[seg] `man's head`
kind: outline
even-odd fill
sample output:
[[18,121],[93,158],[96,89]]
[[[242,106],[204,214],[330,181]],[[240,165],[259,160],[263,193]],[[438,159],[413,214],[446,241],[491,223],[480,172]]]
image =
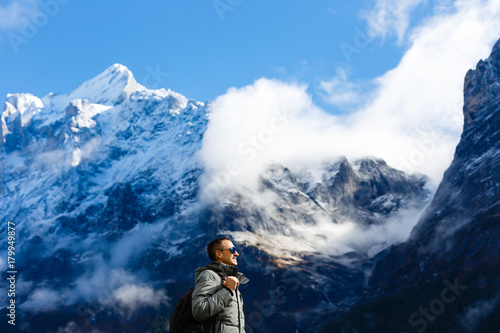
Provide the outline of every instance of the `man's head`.
[[237,266],[237,258],[239,255],[234,246],[231,240],[227,238],[217,238],[210,242],[207,248],[207,252],[209,257],[211,261],[218,261],[225,264],[233,266]]

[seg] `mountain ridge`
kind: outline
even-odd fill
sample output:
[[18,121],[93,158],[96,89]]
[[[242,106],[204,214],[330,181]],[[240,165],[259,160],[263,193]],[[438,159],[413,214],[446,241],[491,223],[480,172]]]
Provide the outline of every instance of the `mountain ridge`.
[[[21,236],[19,259],[21,287],[19,294],[19,308],[28,326],[36,322],[47,330],[55,331],[70,324],[100,330],[111,321],[138,333],[152,328],[147,325],[171,310],[182,288],[191,284],[193,267],[205,264],[204,248],[210,239],[222,235],[232,236],[240,242],[242,253],[241,263],[254,284],[268,286],[247,296],[248,314],[259,313],[259,304],[269,297],[269,292],[285,292],[288,300],[279,313],[261,323],[249,319],[249,330],[274,331],[280,327],[316,331],[332,309],[343,312],[358,302],[377,253],[406,237],[414,220],[429,199],[428,180],[422,176],[409,176],[376,158],[367,158],[352,162],[342,158],[303,170],[293,170],[283,165],[269,165],[255,192],[244,191],[229,193],[228,200],[207,206],[199,202],[200,186],[199,180],[204,170],[196,156],[203,142],[203,135],[210,121],[210,106],[165,89],[151,90],[134,84],[133,75],[125,66],[115,65],[66,94],[50,94],[42,98],[27,94],[9,95],[2,117],[0,161],[3,170],[1,211],[3,220],[15,220]],[[147,292],[152,298],[138,305],[123,299],[124,293],[136,297],[138,292]],[[92,314],[78,310],[92,303]],[[300,279],[305,284],[286,283]],[[399,223],[402,216],[407,216],[406,223]],[[58,313],[58,320],[53,322],[53,313]],[[107,276],[116,277],[110,285]]]

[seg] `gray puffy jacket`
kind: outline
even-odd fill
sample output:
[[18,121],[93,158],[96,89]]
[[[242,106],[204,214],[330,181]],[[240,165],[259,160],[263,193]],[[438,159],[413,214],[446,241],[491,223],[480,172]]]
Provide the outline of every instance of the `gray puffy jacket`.
[[240,285],[245,284],[250,280],[241,273],[237,273],[239,268],[214,261],[208,265],[195,270],[195,288],[192,295],[192,312],[195,319],[199,321],[205,320],[213,316],[216,318],[216,329],[215,333],[245,333],[245,326],[243,310],[243,299],[238,286],[235,292],[223,287],[222,278],[215,272],[220,272],[227,276],[235,276],[239,279]]

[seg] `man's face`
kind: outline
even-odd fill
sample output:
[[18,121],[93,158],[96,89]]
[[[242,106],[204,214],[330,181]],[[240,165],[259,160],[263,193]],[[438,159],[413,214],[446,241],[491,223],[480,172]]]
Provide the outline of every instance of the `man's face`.
[[233,266],[237,266],[237,258],[239,255],[237,251],[233,254],[230,249],[234,246],[232,242],[228,240],[223,240],[221,244],[219,249],[216,251],[216,255],[217,261],[221,262],[225,264]]

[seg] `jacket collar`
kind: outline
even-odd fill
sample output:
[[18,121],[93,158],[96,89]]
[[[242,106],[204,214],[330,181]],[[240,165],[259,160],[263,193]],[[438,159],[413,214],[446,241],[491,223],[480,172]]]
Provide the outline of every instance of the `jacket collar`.
[[217,261],[213,261],[206,266],[196,269],[196,273],[198,274],[205,270],[212,270],[216,272],[219,272],[226,276],[233,276],[237,277],[240,282],[240,284],[245,284],[249,282],[249,280],[246,276],[239,272],[239,269],[235,266],[228,265]]

